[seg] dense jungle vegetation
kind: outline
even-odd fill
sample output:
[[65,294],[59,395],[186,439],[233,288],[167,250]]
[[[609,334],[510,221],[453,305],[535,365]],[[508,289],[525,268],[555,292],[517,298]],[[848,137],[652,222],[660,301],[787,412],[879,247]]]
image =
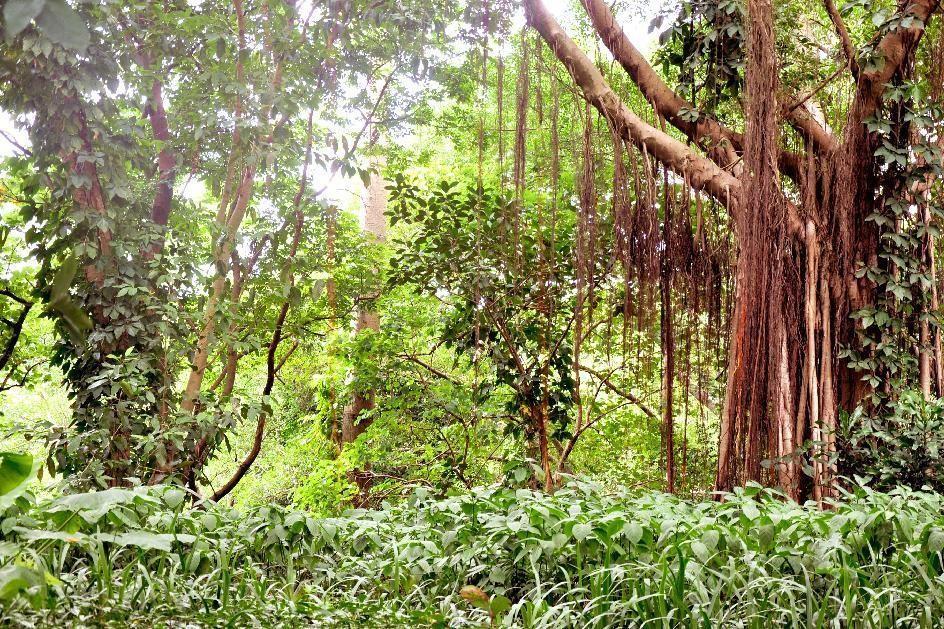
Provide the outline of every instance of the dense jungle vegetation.
[[944,616],[944,367],[939,261],[944,259],[944,32],[940,0],[664,0],[655,4],[634,0],[0,0],[0,625],[20,627],[941,627]]

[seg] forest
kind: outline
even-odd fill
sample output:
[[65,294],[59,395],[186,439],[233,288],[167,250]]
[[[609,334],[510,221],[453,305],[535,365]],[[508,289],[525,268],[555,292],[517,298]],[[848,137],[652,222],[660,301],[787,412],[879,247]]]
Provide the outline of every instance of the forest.
[[0,625],[14,627],[708,627],[944,627],[944,272],[944,11],[939,0],[86,0],[0,0]]

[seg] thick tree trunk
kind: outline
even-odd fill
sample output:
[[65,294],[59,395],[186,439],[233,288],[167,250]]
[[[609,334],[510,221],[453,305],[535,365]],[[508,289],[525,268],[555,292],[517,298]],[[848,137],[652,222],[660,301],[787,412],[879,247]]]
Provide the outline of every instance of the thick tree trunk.
[[[787,203],[780,188],[779,151],[778,65],[773,30],[773,10],[770,0],[748,0],[748,50],[747,54],[744,165],[744,210],[734,221],[739,245],[736,296],[727,388],[720,429],[721,435],[716,490],[726,491],[749,480],[760,480],[765,458],[780,458],[792,455],[794,421],[791,360],[796,339],[788,334],[798,321],[796,313],[789,310],[800,301],[789,290],[784,268],[793,254],[792,243],[785,231]],[[779,462],[778,475],[790,494],[795,494],[792,463]]]

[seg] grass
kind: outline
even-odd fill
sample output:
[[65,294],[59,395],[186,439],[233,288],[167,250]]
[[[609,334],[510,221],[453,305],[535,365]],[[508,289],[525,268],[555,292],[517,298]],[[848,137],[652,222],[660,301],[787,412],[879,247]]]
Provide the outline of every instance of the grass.
[[300,512],[270,507],[241,512],[215,504],[189,508],[183,491],[170,488],[112,490],[39,501],[21,496],[0,525],[0,598],[3,602],[0,623],[16,626],[350,626],[703,627],[901,627],[933,627],[944,615],[944,496],[901,489],[885,494],[860,488],[827,511],[794,504],[758,487],[747,487],[722,502],[691,503],[663,494],[607,494],[591,484],[577,481],[551,496],[522,489],[486,488],[441,499],[419,491],[406,502],[375,511],[352,511],[339,518],[316,520]]

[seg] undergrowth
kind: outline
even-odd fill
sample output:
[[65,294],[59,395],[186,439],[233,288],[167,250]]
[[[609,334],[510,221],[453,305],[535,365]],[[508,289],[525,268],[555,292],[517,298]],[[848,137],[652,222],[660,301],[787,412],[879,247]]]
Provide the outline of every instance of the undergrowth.
[[16,626],[347,626],[708,627],[806,626],[811,627],[933,627],[944,615],[944,495],[900,489],[884,494],[861,488],[828,510],[797,505],[757,486],[740,490],[721,502],[690,503],[665,494],[607,494],[594,486],[577,480],[551,496],[522,489],[488,488],[441,499],[419,491],[404,503],[374,511],[352,511],[339,518],[318,519],[272,506],[241,512],[219,505],[188,506],[187,495],[175,488],[117,489],[38,501],[23,495],[7,508],[0,530],[0,624]]

